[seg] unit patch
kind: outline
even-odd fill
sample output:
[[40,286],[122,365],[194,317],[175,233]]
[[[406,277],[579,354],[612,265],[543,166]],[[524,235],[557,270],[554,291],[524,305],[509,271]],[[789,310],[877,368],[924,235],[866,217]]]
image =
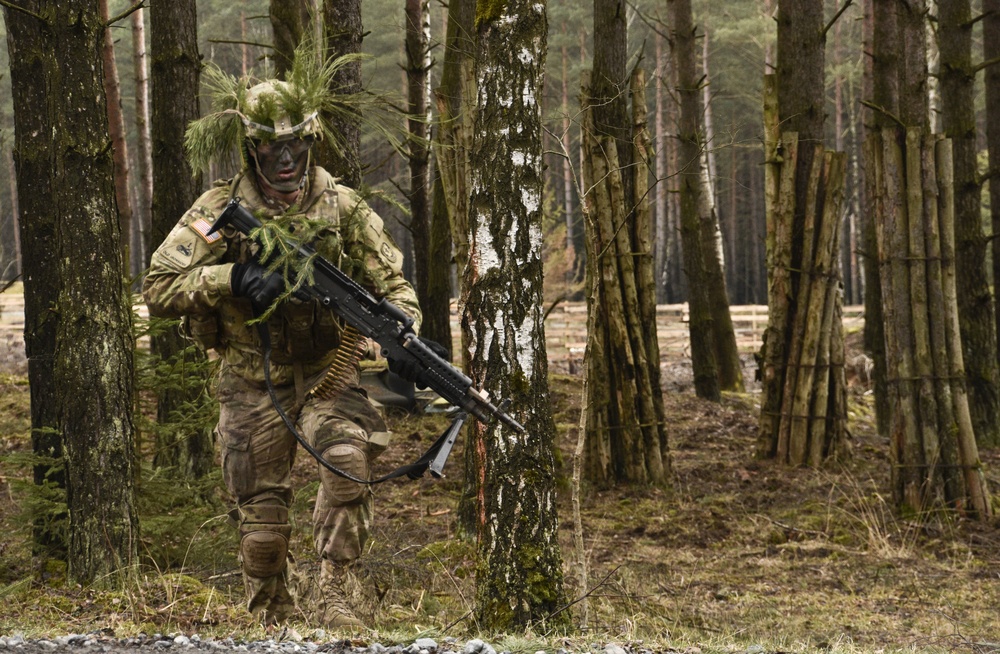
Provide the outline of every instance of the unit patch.
[[191,223],[190,226],[193,230],[200,234],[205,241],[210,244],[222,238],[222,234],[219,232],[209,234],[209,232],[212,228],[212,224],[203,218],[199,218],[199,219]]
[[388,243],[384,242],[380,246],[380,251],[382,255],[388,262],[392,263],[396,263],[396,255],[394,250]]
[[162,256],[182,268],[187,266],[191,263],[197,241],[190,240],[171,247],[164,248],[158,251]]

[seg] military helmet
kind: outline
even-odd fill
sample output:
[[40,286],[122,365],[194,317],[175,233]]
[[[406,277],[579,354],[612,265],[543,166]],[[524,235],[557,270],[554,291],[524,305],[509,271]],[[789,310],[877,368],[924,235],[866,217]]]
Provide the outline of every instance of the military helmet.
[[296,115],[289,105],[301,104],[294,102],[294,90],[288,82],[277,80],[268,80],[257,84],[246,91],[239,113],[245,128],[247,137],[263,141],[295,137],[303,138],[308,136],[321,137],[321,132],[318,111],[313,111],[307,115]]

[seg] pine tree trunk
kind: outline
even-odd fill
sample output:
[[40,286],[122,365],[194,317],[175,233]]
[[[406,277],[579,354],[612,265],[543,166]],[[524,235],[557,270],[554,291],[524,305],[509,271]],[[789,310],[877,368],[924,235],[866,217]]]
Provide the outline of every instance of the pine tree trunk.
[[[594,110],[594,126],[598,134],[612,137],[617,150],[617,157],[624,171],[631,170],[632,145],[628,104],[628,73],[626,69],[628,54],[627,0],[594,0],[593,23],[593,70],[590,93],[592,94]],[[622,173],[624,198],[634,197],[631,175]]]
[[[779,105],[780,87],[789,81],[771,75],[764,77],[765,191],[767,206],[768,327],[764,337],[761,413],[757,455],[792,465],[818,466],[840,452],[846,426],[846,390],[843,370],[842,297],[839,285],[839,234],[846,173],[846,155],[826,151],[821,144],[802,140],[796,132],[779,133],[784,111]],[[812,106],[803,98],[794,98],[800,107]],[[803,157],[812,163],[804,168]],[[808,173],[805,183],[798,176]]]
[[[658,371],[659,357],[655,336],[646,327],[656,312],[650,263],[643,264],[643,252],[649,253],[648,203],[626,202],[622,171],[612,136],[599,136],[592,126],[595,118],[587,85],[591,75],[585,75],[582,102],[584,123],[581,131],[585,146],[583,186],[589,190],[585,197],[588,252],[588,314],[598,314],[593,320],[599,332],[588,336],[588,376],[607,380],[606,384],[589,384],[587,405],[592,414],[588,417],[586,473],[588,480],[600,486],[619,482],[669,484],[669,464]],[[644,128],[636,133],[638,171],[631,187],[644,194],[649,172],[645,166],[648,140]],[[644,101],[638,95],[632,100],[636,110],[636,123],[645,124]],[[632,227],[625,222],[628,204],[635,204]],[[638,70],[632,84],[635,91],[643,74]]]
[[[996,290],[996,280],[1000,280],[1000,238],[995,237],[1000,234],[1000,66],[995,64],[985,69],[985,133],[989,164],[989,190],[992,242],[991,252],[992,256],[994,288]],[[985,61],[993,61],[1000,58],[1000,0],[983,0],[983,56]],[[1000,303],[994,298],[995,323],[1000,336]],[[1000,365],[1000,346],[998,346],[998,365]]]
[[311,0],[270,0],[269,15],[273,35],[274,47],[274,55],[273,59],[275,76],[280,79],[285,79],[287,74],[292,68],[295,50],[303,39],[308,33],[310,22],[310,8]]
[[13,243],[13,259],[8,268],[15,278],[22,275],[23,265],[20,231],[20,219],[15,166],[12,151],[8,148],[4,157],[8,176],[10,195],[11,226],[12,236],[9,242]]
[[[74,582],[120,586],[137,556],[139,537],[134,498],[132,313],[121,251],[121,231],[114,205],[113,163],[106,149],[109,138],[99,54],[106,30],[97,6],[90,2],[72,1],[49,3],[30,0],[18,4],[26,11],[4,7],[11,66],[25,262],[25,329],[36,453],[59,455],[59,442],[63,445],[69,529],[67,557],[70,577]],[[57,84],[61,92],[49,93]]]
[[942,121],[945,135],[952,140],[955,170],[955,216],[959,310],[971,414],[977,440],[982,447],[1000,445],[1000,386],[997,363],[997,330],[986,262],[987,240],[982,230],[981,189],[977,176],[977,132],[974,95],[974,73],[971,62],[972,26],[969,0],[952,0],[939,4],[939,41],[941,60],[941,93],[948,101],[942,104]]
[[[147,252],[153,252],[197,198],[201,190],[201,178],[193,174],[183,148],[185,130],[190,122],[199,117],[198,94],[201,61],[197,49],[196,8],[194,0],[175,0],[169,3],[154,3],[150,9],[151,35],[151,66],[153,167],[154,189],[150,242]],[[209,427],[189,433],[178,433],[175,429],[159,430],[154,465],[175,470],[182,476],[202,477],[214,464],[213,434]],[[173,328],[151,338],[152,353],[164,361],[184,362],[196,367],[204,365],[205,355],[195,349]],[[157,419],[160,424],[176,422],[179,415],[191,412],[191,405],[201,406],[206,400],[201,392],[165,389],[157,397]]]
[[663,47],[665,39],[658,33],[655,37],[656,50],[655,103],[654,129],[656,185],[654,189],[655,203],[655,250],[654,265],[657,287],[657,302],[665,302],[667,298],[667,257],[669,240],[667,207],[668,189],[666,118],[666,111],[664,87],[670,82],[666,79],[667,57]]
[[955,234],[953,161],[950,141],[946,140],[937,146],[935,154],[941,199],[939,203],[943,289],[945,304],[945,327],[950,365],[950,375],[954,414],[958,425],[957,434],[957,458],[965,480],[964,494],[950,499],[953,505],[959,508],[968,507],[969,512],[984,520],[992,516],[992,503],[986,483],[983,467],[978,455],[978,447],[970,410],[965,378],[963,346],[961,342],[959,310],[956,279],[957,273],[956,257],[957,253]]
[[[470,262],[464,273],[468,297],[462,313],[463,326],[474,336],[470,366],[473,379],[493,397],[509,398],[528,434],[520,435],[501,425],[474,426],[485,438],[484,502],[480,509],[479,546],[476,579],[476,616],[480,627],[491,632],[521,630],[541,620],[549,620],[547,627],[564,625],[568,617],[565,612],[550,618],[564,603],[555,501],[554,450],[555,427],[548,398],[547,364],[542,309],[541,223],[543,194],[540,99],[546,49],[546,7],[523,0],[512,0],[501,5],[478,5],[478,42],[475,69],[479,100],[471,156],[471,192],[469,214]],[[507,131],[517,129],[519,139],[508,138]]]
[[[469,260],[468,221],[469,157],[476,97],[472,66],[475,5],[474,0],[452,0],[448,7],[445,51],[440,85],[436,91],[438,115],[436,136],[433,143],[439,183],[435,188],[433,228],[436,235],[448,230],[447,255],[442,240],[435,238],[435,249],[442,262],[447,261],[447,278],[449,288],[452,257],[459,281],[459,307],[465,304],[464,273]],[[459,532],[467,536],[475,535],[479,518],[481,482],[479,474],[484,468],[482,435],[479,431],[469,429],[466,438],[463,490],[458,509]],[[463,326],[460,343],[452,346],[460,348],[460,359],[467,372],[471,361],[470,348],[472,336]],[[435,288],[443,288],[445,266],[439,266],[432,276]]]
[[[865,51],[873,54],[865,59],[863,99],[867,106],[863,114],[865,141],[867,143],[873,133],[890,124],[891,117],[899,114],[898,76],[899,60],[896,14],[896,3],[873,0],[865,0]],[[863,268],[865,281],[864,303],[865,307],[864,347],[873,359],[873,384],[878,432],[884,436],[889,436],[890,405],[887,378],[885,323],[875,227],[874,189],[876,181],[870,177],[874,170],[874,163],[864,156],[869,152],[866,148],[863,152],[864,183],[866,203],[862,225]]]
[[[121,246],[129,276],[137,274],[138,270],[133,271],[129,270],[132,217],[132,212],[129,194],[130,170],[119,78],[114,49],[114,41],[110,26],[106,26],[101,47],[103,71],[103,87],[107,104],[107,117],[112,148],[114,167],[114,181],[117,212],[122,239]],[[110,18],[108,7],[108,0],[99,0],[99,9],[101,20],[107,25]]]
[[[576,253],[576,225],[577,217],[574,210],[573,202],[575,182],[573,170],[572,151],[572,135],[571,130],[573,122],[570,115],[568,60],[567,46],[563,45],[561,52],[562,73],[561,90],[561,105],[563,114],[562,129],[562,155],[563,209],[566,234],[567,268],[565,282],[566,295],[575,295],[578,278],[578,269]],[[568,37],[564,23],[563,28],[564,38]]]
[[685,272],[688,283],[690,343],[695,389],[697,396],[717,402],[721,397],[713,318],[708,296],[709,278],[706,259],[714,254],[705,251],[705,241],[702,237],[702,211],[707,202],[701,170],[703,141],[700,120],[702,110],[698,85],[699,79],[695,58],[695,29],[692,21],[690,0],[668,0],[667,7],[674,31],[672,44],[677,75],[677,90],[680,106],[678,149],[680,196],[680,228]]
[[634,194],[635,218],[631,226],[631,249],[635,254],[636,306],[632,335],[642,347],[645,353],[643,374],[649,377],[642,392],[648,394],[643,419],[652,423],[651,427],[643,430],[648,467],[652,480],[667,479],[670,467],[668,448],[665,411],[662,400],[660,353],[657,330],[647,328],[657,323],[656,289],[653,252],[653,223],[648,191],[652,150],[648,128],[645,71],[637,67],[631,76],[634,152]]
[[[360,127],[356,118],[334,119],[330,116],[332,132],[340,135],[338,148],[329,141],[321,141],[316,149],[317,162],[345,184],[355,189],[359,188],[362,180],[360,153]],[[363,36],[361,0],[323,0],[323,18],[326,52],[329,57],[361,53]],[[340,68],[331,85],[336,92],[346,94],[359,93],[362,89],[361,62],[355,61]]]
[[[424,67],[428,45],[424,37],[423,0],[406,0],[405,9],[406,30],[405,45],[406,60],[405,67],[408,103],[408,138],[409,188],[407,198],[410,210],[410,231],[413,241],[413,250],[418,253],[428,253],[431,247],[431,223],[429,189],[429,149],[426,144],[428,136],[427,95],[428,70]],[[414,260],[415,272],[414,281],[421,308],[434,308],[422,328],[422,334],[439,342],[444,332],[450,332],[448,325],[448,295],[443,298],[430,295],[428,291],[431,261],[429,256],[415,256]]]

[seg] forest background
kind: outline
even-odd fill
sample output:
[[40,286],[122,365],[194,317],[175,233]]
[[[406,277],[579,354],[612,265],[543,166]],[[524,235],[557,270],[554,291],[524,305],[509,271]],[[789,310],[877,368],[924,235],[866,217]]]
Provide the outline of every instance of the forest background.
[[[754,0],[720,3],[693,1],[697,26],[708,35],[701,42],[701,65],[709,81],[704,89],[716,204],[725,250],[727,285],[731,304],[766,304],[767,296],[764,250],[764,216],[761,83],[766,51],[774,49],[776,3]],[[566,194],[560,139],[567,128],[574,171],[580,171],[580,72],[591,66],[593,19],[590,4],[559,0],[549,3],[549,43],[542,110],[546,132],[546,260],[552,271],[545,276],[549,300],[560,296],[583,272],[578,262],[565,262],[564,238],[569,228],[576,252],[584,253],[582,216],[576,184]],[[860,4],[855,3],[836,24],[827,47],[828,143],[851,154],[852,167],[859,158],[861,54]],[[243,70],[245,49],[251,66],[260,66],[269,48],[243,47],[241,43],[272,43],[267,1],[245,0],[241,2],[199,2],[198,46],[203,58],[236,75]],[[629,69],[640,59],[649,81],[650,124],[656,152],[668,152],[677,111],[665,70],[670,53],[666,39],[664,4],[643,0],[629,4]],[[387,0],[364,0],[362,10],[366,34],[362,50],[372,58],[362,64],[366,89],[405,98],[404,4]],[[658,226],[658,300],[669,303],[686,301],[686,281],[682,272],[679,232],[679,200],[671,170],[654,172],[659,182],[650,188]],[[0,278],[9,279],[14,272],[15,240],[11,204],[13,124],[9,74],[0,78],[0,153],[4,172],[0,192]],[[384,140],[371,135],[362,145],[366,183],[405,202],[399,189],[407,185],[407,161]],[[857,169],[853,168],[847,187],[844,258],[845,304],[862,304],[862,292],[856,243],[858,231]],[[132,33],[126,20],[114,28],[128,141],[135,144],[134,95]],[[445,3],[431,1],[432,88],[439,82],[447,11]],[[378,205],[402,247],[409,248],[408,218],[397,207]],[[127,8],[130,3],[111,0],[112,16]],[[0,71],[6,71],[8,52],[0,51]],[[561,268],[575,266],[577,275],[567,276]],[[129,147],[134,159],[139,147]]]
[[[927,525],[900,520],[884,502],[887,450],[870,423],[870,400],[861,390],[852,399],[854,448],[863,455],[843,470],[777,470],[751,461],[754,399],[729,394],[721,405],[679,397],[671,401],[671,442],[680,483],[676,504],[666,504],[657,491],[595,493],[584,508],[591,533],[595,583],[599,581],[594,622],[617,639],[704,643],[714,641],[754,651],[755,642],[766,642],[769,649],[849,649],[853,644],[990,651],[995,639],[987,609],[996,590],[994,534],[985,525],[967,533],[948,521]],[[694,2],[696,22],[708,37],[701,40],[713,182],[726,257],[730,298],[733,304],[766,302],[761,79],[774,38],[773,4]],[[87,606],[127,606],[117,616],[119,629],[127,617],[145,628],[229,628],[240,621],[226,610],[232,596],[213,606],[212,593],[223,585],[233,564],[212,525],[198,535],[177,531],[176,515],[194,515],[193,508],[180,504],[142,527],[153,562],[166,565],[157,590],[124,597],[68,593],[60,607],[70,624],[91,624]],[[383,564],[392,590],[378,599],[392,616],[386,623],[449,630],[463,612],[452,603],[469,579],[468,551],[452,537],[448,514],[456,489],[453,482],[388,493],[387,514],[401,521],[418,519],[424,532],[384,534]],[[827,48],[827,142],[849,154],[842,248],[845,303],[862,302],[857,243],[861,67],[860,7],[851,5],[833,27]],[[587,5],[553,1],[549,7],[550,36],[543,109],[548,132],[545,151],[556,151],[562,131],[569,129],[571,157],[578,153],[580,71],[590,65],[592,18]],[[547,155],[545,218],[548,303],[577,290],[567,253],[584,251],[579,197],[565,184],[560,154]],[[236,74],[244,64],[244,42],[270,42],[266,2],[199,3],[199,47],[203,57]],[[637,1],[629,10],[630,66],[641,57],[649,71],[649,105],[656,152],[669,151],[672,134],[671,84],[660,77],[669,51],[663,38],[662,5]],[[366,0],[363,7],[366,28],[365,51],[374,57],[363,66],[367,89],[403,95],[403,12],[398,3]],[[678,238],[678,201],[669,166],[655,172],[659,300],[672,303],[686,299]],[[405,185],[405,161],[382,141],[371,137],[362,144],[366,183],[392,195]],[[554,385],[553,400],[562,437],[576,418],[575,384],[562,378]],[[213,573],[208,589],[197,579],[173,575],[187,563],[189,553],[211,562]],[[389,202],[377,205],[405,249],[411,249],[406,216]],[[3,158],[10,172],[11,96],[6,75],[2,81]],[[13,215],[4,211],[2,238],[5,278],[13,277]],[[121,27],[116,49],[120,71],[131,71],[130,30]],[[433,558],[448,573],[445,588],[413,570]],[[18,579],[6,578],[0,598],[35,598]],[[438,42],[444,27],[444,6],[432,3],[431,33]],[[396,557],[407,545],[425,538],[433,543],[411,559]],[[434,431],[434,421],[401,422],[400,430]],[[121,73],[126,113],[131,109],[132,77]],[[822,604],[831,598],[850,598],[834,612]],[[256,63],[264,49],[246,48],[247,63]],[[10,185],[0,184],[4,208],[11,206]],[[983,116],[982,92],[976,93],[978,116]],[[536,642],[509,646],[533,652]],[[112,15],[129,3],[112,2]],[[422,584],[431,592],[409,592]]]

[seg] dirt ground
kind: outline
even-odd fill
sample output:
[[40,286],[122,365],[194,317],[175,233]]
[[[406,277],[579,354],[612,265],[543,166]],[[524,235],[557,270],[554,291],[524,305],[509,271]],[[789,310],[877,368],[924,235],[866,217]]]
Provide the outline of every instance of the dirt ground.
[[[758,393],[727,395],[719,405],[694,398],[684,360],[664,361],[664,386],[674,478],[672,488],[584,489],[582,505],[584,552],[574,551],[570,482],[580,403],[581,378],[554,370],[549,391],[559,432],[559,508],[567,597],[572,602],[574,632],[563,635],[539,632],[507,646],[509,650],[533,652],[555,646],[577,651],[597,642],[639,643],[658,651],[941,651],[1000,652],[1000,547],[998,523],[977,524],[938,515],[921,524],[896,517],[887,486],[890,467],[887,443],[874,432],[872,399],[861,382],[851,387],[851,456],[823,469],[790,469],[754,459]],[[124,595],[60,586],[57,573],[43,574],[27,553],[14,476],[25,473],[8,457],[0,466],[0,575],[0,599],[9,609],[0,616],[0,634],[42,628],[74,633],[107,627],[120,635],[140,631],[251,634],[255,628],[241,610],[234,535],[223,523],[224,492],[217,486],[196,490],[144,524],[146,557],[135,590]],[[367,556],[356,571],[356,600],[378,635],[432,633],[466,638],[479,632],[471,617],[476,546],[458,535],[456,514],[461,490],[462,451],[459,444],[448,463],[446,479],[385,484],[377,490],[376,533]],[[415,458],[447,424],[442,415],[392,416],[397,441],[377,464],[384,471]],[[294,550],[302,568],[315,570],[309,526],[315,483],[315,465],[303,455],[295,463]],[[26,449],[23,379],[1,379],[0,448],[8,454]],[[195,534],[170,543],[170,520],[202,521]],[[982,452],[993,490],[999,488],[1000,451]],[[586,560],[586,583],[579,579],[580,554]],[[296,627],[305,634],[312,626],[304,622]]]

